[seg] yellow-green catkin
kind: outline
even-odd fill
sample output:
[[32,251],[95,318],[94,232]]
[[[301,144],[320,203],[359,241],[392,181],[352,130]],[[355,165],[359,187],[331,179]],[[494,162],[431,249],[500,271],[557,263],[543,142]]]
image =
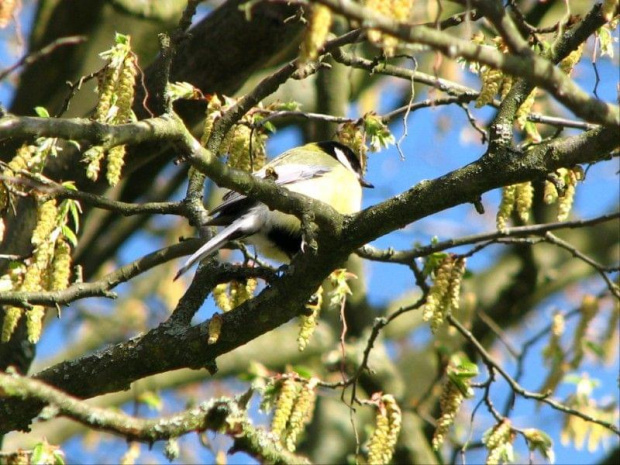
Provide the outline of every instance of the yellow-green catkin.
[[481,71],[482,88],[475,102],[475,107],[479,108],[488,104],[491,103],[500,90],[503,79],[503,74],[501,70],[486,67]]
[[126,152],[126,148],[125,145],[119,145],[112,148],[108,150],[107,155],[107,163],[106,178],[111,186],[115,186],[119,182],[121,175],[122,169],[124,165],[124,160]]
[[380,397],[375,423],[375,428],[370,438],[368,446],[369,453],[368,460],[369,464],[388,464],[392,458],[401,427],[402,423],[402,414],[400,409],[393,396],[388,393]]
[[50,200],[38,202],[37,207],[37,222],[34,230],[32,234],[31,243],[36,246],[47,240],[57,224],[58,211],[57,204],[55,199],[50,199]]
[[500,90],[500,95],[502,100],[506,97],[508,93],[511,89],[514,82],[514,78],[513,77],[509,75],[505,75],[502,82]]
[[502,192],[502,196],[500,204],[496,218],[496,226],[499,231],[503,231],[506,229],[506,225],[513,211],[514,211],[516,195],[516,185],[511,185],[509,186],[504,186]]
[[506,451],[506,446],[512,443],[513,436],[511,424],[510,420],[504,419],[484,435],[483,441],[488,451],[487,458],[485,462],[486,465],[498,465]]
[[68,286],[70,281],[72,260],[71,259],[71,245],[62,237],[57,240],[56,244],[51,268],[51,272],[49,276],[49,289],[53,291],[66,289]]
[[[134,99],[134,91],[137,69],[134,54],[128,53],[124,61],[118,77],[118,82],[116,90],[117,98],[116,100],[117,112],[113,120],[113,124],[124,124],[130,122],[133,118],[132,106]],[[119,182],[126,152],[125,145],[121,145],[110,148],[107,154],[107,168],[106,177],[110,185],[114,186]]]
[[247,125],[250,121],[246,118],[243,124],[238,124],[232,127],[224,138],[220,146],[218,153],[220,155],[228,155],[228,159],[227,163],[230,167],[241,170],[251,172],[261,169],[266,164],[266,136],[263,132],[256,130],[252,131]]
[[526,223],[529,219],[530,212],[533,204],[534,190],[531,182],[524,182],[516,185],[515,197],[515,204],[516,212],[518,216],[522,222]]
[[228,165],[233,168],[245,171],[251,171],[250,148],[251,129],[249,127],[242,125],[236,125],[234,129],[228,150]]
[[462,257],[455,260],[450,275],[450,281],[448,291],[446,295],[448,299],[447,304],[450,312],[458,310],[460,306],[460,294],[462,279],[465,269],[466,259]]
[[97,89],[99,96],[98,104],[95,110],[94,120],[100,122],[109,122],[115,88],[120,74],[120,67],[114,66],[110,63],[104,70],[102,74],[99,78],[98,87]]
[[318,382],[318,378],[313,378],[302,385],[295,401],[288,421],[288,425],[285,431],[284,440],[284,444],[290,452],[295,452],[297,440],[300,434],[311,420],[313,415],[316,402],[316,387]]
[[300,63],[305,63],[309,61],[314,60],[318,57],[319,52],[325,43],[327,39],[333,19],[332,11],[326,6],[318,4],[313,4],[310,18],[303,43],[301,47]]
[[[10,306],[6,308],[5,318],[2,330],[2,341],[7,342],[11,337],[21,317],[26,313],[28,338],[33,343],[37,342],[41,333],[42,321],[44,314],[44,307],[36,305],[31,308],[25,309],[15,306]],[[45,270],[41,268],[37,262],[33,260],[26,268],[22,282],[16,290],[27,292],[35,292],[41,290]]]
[[314,294],[312,303],[307,303],[305,307],[311,313],[308,315],[300,315],[300,327],[297,339],[299,351],[304,351],[308,344],[318,324],[323,298],[322,286],[318,288],[320,289]]
[[213,95],[208,102],[205,114],[205,121],[203,131],[201,138],[201,145],[206,146],[210,138],[213,126],[216,120],[220,118],[222,114],[222,103],[217,95]]
[[549,181],[545,181],[543,195],[543,201],[547,204],[551,204],[555,203],[558,199],[558,193],[556,188],[554,184]]
[[565,221],[569,215],[573,205],[577,182],[583,179],[583,173],[580,167],[572,169],[559,169],[558,172],[562,175],[566,186],[563,195],[558,195],[558,210],[557,221]]
[[37,342],[40,338],[42,331],[43,319],[45,315],[45,307],[40,305],[35,305],[30,308],[26,310],[26,319],[28,339],[33,344]]
[[447,380],[443,387],[443,390],[440,399],[440,418],[437,420],[436,427],[432,440],[432,446],[435,451],[439,450],[445,439],[450,427],[453,423],[464,399],[464,395],[461,391],[451,380]]
[[298,394],[298,387],[296,381],[290,377],[283,380],[277,402],[275,408],[271,426],[272,433],[278,437],[282,437],[283,433],[285,430],[293,409],[293,406]]
[[[4,307],[4,318],[0,336],[2,342],[8,342],[24,312],[23,308],[16,306],[11,306],[9,305]],[[25,266],[24,265],[10,268],[7,274],[10,285],[7,290],[19,290],[23,282]]]
[[596,296],[588,294],[583,297],[583,299],[579,309],[581,315],[573,336],[573,340],[572,344],[574,348],[574,354],[570,364],[572,369],[577,369],[581,362],[585,353],[584,349],[586,340],[586,336],[589,325],[599,311],[599,302]]
[[208,338],[207,343],[208,345],[215,344],[219,339],[221,332],[222,325],[223,321],[219,314],[215,314],[209,321],[208,328]]
[[[375,12],[381,14],[399,22],[405,22],[409,20],[410,15],[413,5],[413,0],[365,0],[365,6]],[[396,47],[399,42],[398,38],[388,35],[376,29],[369,29],[368,36],[369,41],[382,48],[386,57],[394,56]]]
[[5,343],[9,341],[22,316],[24,312],[24,309],[20,307],[10,305],[4,307],[4,315],[1,338],[2,342]]
[[575,66],[581,59],[584,47],[584,43],[582,43],[577,49],[573,51],[565,58],[561,61],[558,65],[561,70],[568,75],[571,74]]
[[462,278],[465,268],[465,259],[461,258],[455,259],[452,255],[447,255],[435,270],[435,277],[425,304],[422,308],[422,314],[424,321],[430,322],[431,329],[434,334],[444,323],[446,316],[459,308],[460,292]]
[[543,355],[546,360],[552,360],[562,355],[561,338],[565,331],[565,321],[564,314],[558,311],[553,314],[552,321],[550,338],[547,346],[543,350]]
[[83,161],[87,164],[86,173],[87,176],[90,180],[95,181],[97,180],[101,169],[101,162],[105,155],[105,149],[101,146],[93,146],[86,151],[83,156]]
[[[35,153],[34,147],[26,144],[24,144],[18,148],[15,155],[9,162],[4,170],[2,170],[1,174],[3,178],[11,178],[17,175],[20,171],[29,169],[30,164]],[[0,181],[0,213],[7,207],[9,200],[9,189],[5,183],[5,181]]]
[[216,285],[212,292],[214,300],[218,308],[225,312],[231,311],[233,307],[229,296],[227,291],[228,287],[228,283],[223,283]]
[[241,281],[236,281],[238,280],[231,281],[229,288],[230,290],[230,297],[232,308],[236,308],[245,302],[253,297],[254,291],[257,287],[257,283],[256,279],[251,278]]
[[528,117],[531,112],[533,105],[534,105],[537,92],[537,88],[534,88],[526,98],[517,111],[515,117],[515,121],[517,128],[521,130],[525,129]]
[[119,75],[117,89],[117,98],[116,103],[118,110],[114,120],[116,124],[122,124],[130,122],[133,118],[132,108],[134,100],[137,71],[135,56],[129,51],[125,58]]

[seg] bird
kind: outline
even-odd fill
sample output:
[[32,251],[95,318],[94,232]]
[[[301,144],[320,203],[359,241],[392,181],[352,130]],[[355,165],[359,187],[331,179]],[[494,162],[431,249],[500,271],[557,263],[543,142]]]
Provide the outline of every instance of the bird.
[[[351,214],[361,210],[362,187],[375,187],[364,179],[361,159],[351,148],[339,142],[333,141],[324,141],[311,143],[290,149],[274,159],[252,175],[262,179],[269,178],[274,179],[275,183],[293,192],[303,194],[330,205],[341,214]],[[209,240],[187,259],[175,276],[175,280],[189,270],[194,264],[216,252],[231,241],[238,240],[254,245],[260,254],[268,258],[284,263],[289,263],[293,256],[301,250],[303,240],[300,220],[296,216],[271,209],[263,203],[245,195],[229,190],[224,195],[221,203],[212,210],[205,226],[225,226],[222,230]]]

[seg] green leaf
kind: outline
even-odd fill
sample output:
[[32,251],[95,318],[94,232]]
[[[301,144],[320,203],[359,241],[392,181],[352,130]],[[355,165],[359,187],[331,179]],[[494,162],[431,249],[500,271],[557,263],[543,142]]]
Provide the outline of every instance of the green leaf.
[[63,236],[75,247],[77,246],[78,242],[77,236],[75,234],[67,225],[63,225],[61,229]]
[[34,108],[34,110],[38,116],[44,118],[50,118],[50,115],[46,108],[39,106],[38,106]]
[[115,35],[115,43],[119,45],[128,45],[128,44],[130,40],[130,36],[126,35],[116,32]]
[[314,376],[314,372],[309,367],[302,365],[297,365],[293,366],[293,371],[295,371],[299,376],[303,378],[308,379],[312,378]]
[[267,130],[272,133],[275,133],[277,129],[276,128],[274,124],[269,121],[268,121],[262,125]]
[[65,465],[65,459],[63,451],[59,450],[55,450],[57,451],[54,451],[53,456],[55,465]]
[[76,234],[77,233],[79,232],[80,218],[79,216],[82,211],[81,206],[78,201],[72,200],[69,204],[69,214],[70,212],[74,225]]
[[47,454],[46,453],[46,448],[44,443],[40,442],[34,446],[32,453],[31,462],[31,463],[36,464],[44,463],[43,462],[43,460]]

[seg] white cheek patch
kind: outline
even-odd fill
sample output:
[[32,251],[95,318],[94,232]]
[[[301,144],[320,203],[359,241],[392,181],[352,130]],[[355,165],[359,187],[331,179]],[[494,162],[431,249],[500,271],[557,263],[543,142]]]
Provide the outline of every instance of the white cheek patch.
[[336,147],[334,150],[338,161],[357,176],[358,175],[356,171],[353,168],[349,160],[344,152],[340,149]]

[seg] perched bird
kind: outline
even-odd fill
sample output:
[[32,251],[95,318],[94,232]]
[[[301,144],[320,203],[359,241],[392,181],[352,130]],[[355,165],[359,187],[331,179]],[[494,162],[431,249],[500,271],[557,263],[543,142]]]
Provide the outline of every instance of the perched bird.
[[[360,158],[347,146],[338,142],[326,141],[315,143],[311,143],[291,149],[274,159],[253,175],[259,178],[273,177],[275,183],[291,191],[303,194],[331,205],[335,210],[342,214],[352,214],[361,209],[362,187],[374,187],[364,180]],[[278,261],[286,263],[301,249],[302,243],[301,221],[293,215],[270,209],[263,203],[233,191],[228,191],[223,198],[223,202],[211,211],[211,218],[204,225],[225,226],[221,231],[203,245],[186,261],[177,274],[176,279],[184,273],[195,263],[212,254],[233,240],[240,240],[256,246],[260,254]]]

